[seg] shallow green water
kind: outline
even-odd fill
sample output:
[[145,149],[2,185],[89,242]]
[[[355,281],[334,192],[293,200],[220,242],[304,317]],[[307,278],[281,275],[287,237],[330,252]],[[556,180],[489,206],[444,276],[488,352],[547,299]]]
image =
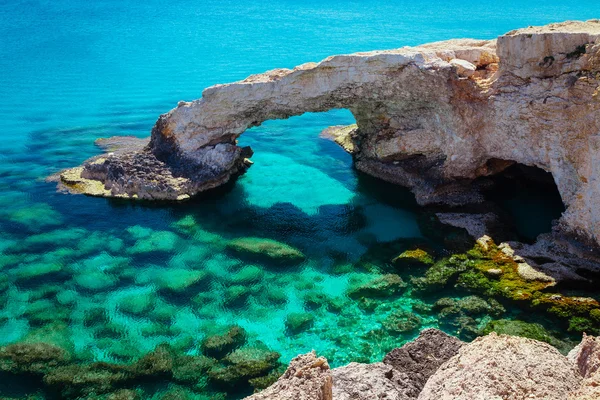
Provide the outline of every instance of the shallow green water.
[[[400,46],[464,36],[490,38],[517,27],[566,19],[598,17],[600,6],[595,2],[578,2],[576,6],[557,1],[507,2],[481,7],[480,3],[440,4],[429,2],[311,2],[279,1],[256,4],[240,2],[127,2],[107,1],[87,3],[67,1],[12,1],[0,6],[0,112],[3,122],[0,160],[0,346],[30,338],[63,344],[83,361],[130,362],[166,341],[187,354],[199,354],[201,340],[234,324],[244,327],[252,344],[259,341],[281,354],[283,364],[296,354],[314,349],[336,366],[353,361],[379,361],[388,350],[413,338],[420,328],[432,326],[469,337],[459,324],[440,323],[440,316],[425,309],[441,296],[462,297],[464,293],[441,293],[428,299],[413,296],[410,286],[401,294],[384,299],[384,305],[371,311],[347,296],[347,288],[391,272],[400,274],[407,283],[416,271],[398,271],[389,262],[393,254],[419,246],[432,250],[438,257],[454,250],[438,235],[431,235],[426,215],[406,190],[360,175],[352,169],[351,158],[335,144],[318,136],[324,127],[354,123],[351,113],[341,110],[269,122],[244,134],[240,143],[254,148],[253,167],[235,183],[182,205],[135,203],[58,194],[45,177],[98,153],[93,139],[117,135],[147,136],[157,116],[173,107],[178,100],[198,98],[204,86],[243,78],[267,69],[318,60],[331,54]],[[225,249],[229,241],[242,237],[270,238],[294,247],[306,255],[304,262],[292,265],[243,258]],[[385,319],[400,309],[414,313],[420,322],[404,333],[386,328]],[[554,207],[530,220],[522,234],[528,238],[547,229],[558,209]],[[285,326],[289,314],[309,312],[315,320],[307,328],[293,333]],[[35,388],[25,385],[21,390],[14,379],[0,376],[0,395],[20,395]],[[537,196],[507,198],[506,204],[518,211],[544,201]],[[533,318],[511,307],[501,317]],[[482,326],[493,317],[484,313],[476,317],[475,325]]]

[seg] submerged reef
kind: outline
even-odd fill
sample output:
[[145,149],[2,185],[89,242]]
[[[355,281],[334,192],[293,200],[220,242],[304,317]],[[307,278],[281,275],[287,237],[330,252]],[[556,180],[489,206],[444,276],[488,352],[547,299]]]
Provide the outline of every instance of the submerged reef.
[[239,82],[205,88],[200,100],[179,103],[176,108],[160,117],[152,131],[150,142],[122,139],[118,146],[110,146],[109,153],[95,157],[77,168],[65,171],[57,178],[64,189],[98,196],[182,200],[222,184],[246,168],[253,151],[237,146],[236,140],[245,130],[268,120],[340,108],[350,109],[356,120],[356,127],[333,130],[329,134],[354,154],[355,166],[363,172],[412,189],[419,203],[458,205],[481,202],[483,197],[474,179],[496,174],[516,163],[538,167],[552,175],[567,209],[560,221],[560,228],[596,244],[600,243],[598,135],[600,129],[599,74],[600,68],[600,21],[568,22],[511,31],[495,40],[454,40],[392,50],[332,56],[319,63],[307,63],[292,69],[278,69],[252,76]]
[[[88,362],[76,358],[72,348],[60,344],[37,341],[31,338],[0,348],[0,372],[16,378],[22,376],[31,380],[32,386],[37,386],[41,393],[63,399],[91,398],[96,399],[147,398],[159,388],[168,388],[188,394],[180,398],[202,398],[225,399],[227,393],[237,396],[263,388],[274,380],[273,374],[280,375],[279,353],[271,351],[262,343],[247,343],[245,331],[239,327],[232,327],[227,333],[206,338],[202,345],[203,354],[190,355],[167,344],[163,344],[131,363]],[[161,399],[170,398],[168,389]]]

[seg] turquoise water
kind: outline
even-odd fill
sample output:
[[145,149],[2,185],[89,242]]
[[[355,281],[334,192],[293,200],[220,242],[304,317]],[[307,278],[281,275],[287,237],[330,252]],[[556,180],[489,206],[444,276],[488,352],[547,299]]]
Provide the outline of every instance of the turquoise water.
[[[421,245],[443,254],[445,244],[423,234],[423,213],[408,192],[355,173],[350,156],[318,134],[327,126],[354,123],[351,113],[341,110],[268,122],[243,134],[240,142],[255,149],[252,168],[234,184],[181,205],[153,205],[58,194],[45,177],[99,153],[93,140],[116,135],[148,136],[157,116],[175,106],[179,100],[195,100],[208,85],[236,80],[276,67],[290,67],[339,53],[392,48],[457,37],[492,38],[511,29],[569,19],[588,19],[600,16],[598,1],[506,1],[497,3],[416,1],[177,1],[51,1],[10,1],[0,4],[0,118],[3,122],[0,144],[0,346],[52,330],[80,359],[128,362],[168,341],[189,354],[198,354],[200,340],[233,324],[243,326],[252,342],[259,341],[281,354],[282,363],[299,353],[315,349],[335,366],[352,361],[378,361],[388,350],[414,337],[417,331],[390,334],[381,331],[382,321],[395,309],[418,311],[410,291],[389,300],[390,307],[367,313],[344,295],[349,285],[389,272],[389,265],[364,261],[368,250],[392,242],[395,252]],[[284,267],[236,256],[224,248],[231,239],[248,236],[274,239],[300,249],[308,257],[302,264]],[[292,335],[284,322],[291,313],[310,311],[316,318],[310,328]],[[440,325],[436,317],[423,313],[420,327]],[[309,298],[329,299],[317,307]],[[457,327],[441,326],[454,334]]]

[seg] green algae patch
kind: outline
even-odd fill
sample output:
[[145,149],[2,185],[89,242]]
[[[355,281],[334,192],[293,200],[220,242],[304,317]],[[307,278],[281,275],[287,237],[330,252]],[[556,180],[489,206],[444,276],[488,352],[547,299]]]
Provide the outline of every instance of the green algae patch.
[[347,294],[351,299],[370,298],[385,298],[402,293],[406,289],[407,285],[401,278],[399,275],[393,274],[386,274],[365,283],[352,284],[348,289]]
[[255,347],[245,347],[234,351],[221,360],[225,366],[211,369],[208,373],[210,382],[220,387],[229,388],[241,385],[248,385],[250,380],[266,376],[280,365],[278,361],[280,357],[279,353],[271,351],[267,348],[263,346],[257,346]]
[[245,237],[232,240],[227,243],[226,248],[240,258],[255,260],[271,261],[281,263],[296,264],[304,261],[305,255],[299,250],[286,244],[271,239],[251,237]]
[[246,343],[247,337],[245,330],[238,326],[232,326],[225,334],[208,336],[201,342],[201,350],[206,356],[219,359],[224,357],[228,354]]
[[298,334],[307,330],[311,328],[314,324],[315,318],[313,314],[307,313],[291,313],[287,315],[285,322],[286,329],[289,333],[293,335]]
[[418,316],[408,311],[402,310],[393,311],[382,321],[382,325],[385,330],[391,333],[406,333],[413,332],[419,329],[422,325],[422,319]]
[[425,251],[421,249],[416,249],[414,250],[407,250],[402,253],[393,259],[391,262],[397,266],[406,267],[428,267],[434,265],[434,258],[430,254]]
[[[505,243],[496,245],[491,238],[485,236],[477,240],[473,248],[464,254],[457,254],[437,262],[427,270],[423,277],[413,278],[413,283],[417,292],[429,293],[444,289],[451,286],[486,296],[503,298],[525,307],[533,307],[544,311],[557,317],[565,322],[571,332],[594,334],[600,333],[600,303],[594,299],[564,296],[554,292],[556,283],[554,279],[532,268]],[[463,319],[470,317],[464,313]]]
[[482,331],[482,334],[486,335],[492,332],[497,332],[495,333],[529,338],[548,343],[561,351],[561,353],[565,354],[573,348],[573,345],[557,338],[541,324],[537,323],[533,323],[517,320],[512,320],[503,319],[499,320],[494,320],[489,322]]

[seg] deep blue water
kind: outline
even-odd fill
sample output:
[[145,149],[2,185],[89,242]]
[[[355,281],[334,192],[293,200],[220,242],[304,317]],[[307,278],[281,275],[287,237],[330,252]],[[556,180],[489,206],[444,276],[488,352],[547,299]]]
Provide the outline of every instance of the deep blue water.
[[[96,138],[120,135],[148,136],[158,115],[174,107],[179,100],[196,100],[206,86],[242,79],[250,74],[322,59],[332,54],[392,48],[458,37],[491,38],[516,28],[570,19],[600,18],[599,1],[460,1],[248,1],[5,1],[0,6],[0,230],[0,345],[16,341],[56,321],[64,321],[76,352],[92,359],[120,361],[140,354],[165,341],[180,343],[193,354],[200,338],[236,322],[246,328],[253,338],[282,353],[282,362],[313,348],[330,357],[334,366],[357,360],[378,361],[387,349],[412,337],[402,335],[374,345],[368,333],[380,326],[382,315],[364,313],[350,303],[342,313],[319,310],[314,328],[295,337],[286,334],[284,323],[287,314],[303,310],[303,295],[310,290],[341,299],[350,280],[368,278],[379,271],[334,272],[342,259],[351,266],[373,245],[406,239],[406,249],[417,243],[440,246],[422,235],[417,219],[420,212],[408,192],[358,175],[351,167],[351,157],[318,134],[327,126],[353,123],[352,115],[344,110],[268,122],[243,134],[241,142],[255,149],[254,166],[231,187],[182,205],[149,205],[59,194],[44,178],[64,168],[74,166],[100,151],[92,144]],[[247,264],[222,252],[224,243],[242,235],[277,239],[301,249],[309,258],[299,267],[280,270],[257,264],[259,280],[244,307],[227,307],[223,301]],[[211,283],[196,293],[176,299],[156,293],[167,277],[199,270],[210,272]],[[118,338],[99,337],[100,325],[88,326],[85,316],[99,307],[119,333]],[[126,297],[150,296],[151,308],[134,316],[121,312],[118,305]],[[266,292],[284,293],[284,304],[263,299]],[[414,300],[406,295],[394,305],[409,310]],[[166,331],[156,315],[159,311],[172,317]],[[423,326],[437,326],[437,320],[424,318]],[[347,341],[336,338],[353,333]]]

